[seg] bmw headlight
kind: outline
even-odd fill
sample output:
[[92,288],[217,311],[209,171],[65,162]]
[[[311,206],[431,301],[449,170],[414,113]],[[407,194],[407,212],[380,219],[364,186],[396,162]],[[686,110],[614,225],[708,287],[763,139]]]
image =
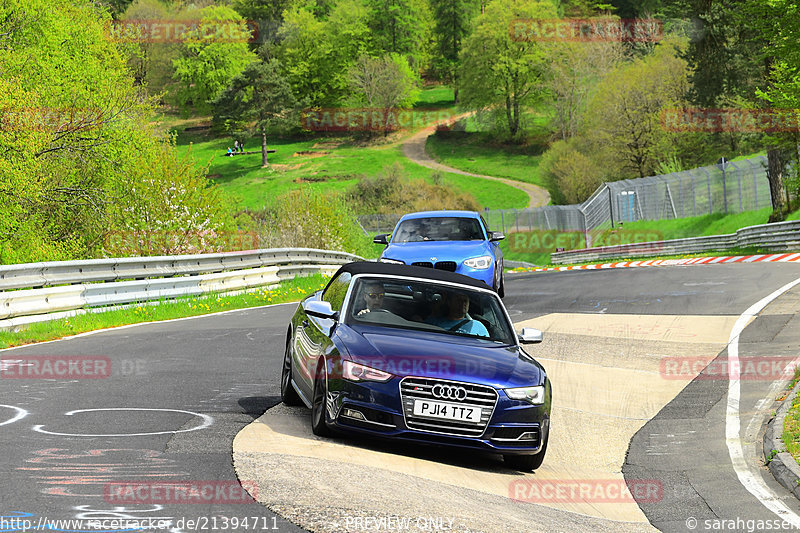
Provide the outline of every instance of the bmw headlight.
[[353,381],[370,381],[383,382],[387,381],[393,377],[393,375],[387,372],[351,362],[352,361],[343,361],[343,378]]
[[482,256],[468,259],[463,262],[468,267],[475,269],[483,270],[487,269],[491,267],[493,263],[493,258],[487,254],[486,256]]
[[380,257],[379,262],[393,264],[399,264],[401,265],[406,264],[402,261],[385,258],[381,258]]
[[505,389],[507,396],[512,399],[526,401],[534,405],[540,405],[544,403],[545,399],[545,386],[534,386],[532,387],[528,387]]

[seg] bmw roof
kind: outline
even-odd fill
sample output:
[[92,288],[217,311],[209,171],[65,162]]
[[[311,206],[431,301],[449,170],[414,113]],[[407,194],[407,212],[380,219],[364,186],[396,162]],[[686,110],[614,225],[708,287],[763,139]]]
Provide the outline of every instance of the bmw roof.
[[363,262],[353,262],[343,265],[334,275],[334,277],[343,272],[348,272],[353,275],[360,274],[376,274],[403,277],[413,277],[461,284],[483,289],[490,288],[484,282],[470,277],[452,272],[423,267],[375,262],[361,261]]
[[408,219],[421,218],[444,217],[454,217],[479,218],[479,214],[474,211],[448,210],[441,210],[437,211],[427,211],[411,213],[407,214],[402,217],[402,220]]

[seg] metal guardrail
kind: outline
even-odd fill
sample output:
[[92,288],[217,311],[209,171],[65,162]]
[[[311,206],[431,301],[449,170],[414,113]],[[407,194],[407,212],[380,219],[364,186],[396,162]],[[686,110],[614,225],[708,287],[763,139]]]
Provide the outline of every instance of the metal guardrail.
[[351,254],[311,249],[274,249],[224,253],[175,256],[144,257],[20,264],[0,267],[0,329],[15,326],[8,319],[41,314],[43,320],[48,319],[47,314],[55,312],[143,302],[216,292],[228,292],[275,284],[292,277],[318,273],[331,274],[343,264],[363,259]]
[[561,264],[586,262],[616,258],[639,257],[658,255],[672,255],[738,248],[761,248],[772,252],[795,250],[800,250],[800,220],[745,227],[733,234],[626,244],[551,253],[552,264]]

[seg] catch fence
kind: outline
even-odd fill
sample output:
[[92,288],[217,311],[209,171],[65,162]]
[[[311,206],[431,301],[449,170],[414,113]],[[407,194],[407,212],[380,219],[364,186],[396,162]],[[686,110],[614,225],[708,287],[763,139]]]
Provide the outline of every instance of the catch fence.
[[[538,230],[585,231],[615,227],[621,223],[649,220],[653,221],[719,213],[736,213],[764,208],[772,205],[766,170],[767,165],[765,155],[753,158],[702,167],[680,172],[635,179],[606,182],[581,204],[520,209],[488,210],[482,212],[491,229],[506,232],[514,232]],[[373,214],[360,216],[359,221],[366,234],[391,233],[401,214]]]

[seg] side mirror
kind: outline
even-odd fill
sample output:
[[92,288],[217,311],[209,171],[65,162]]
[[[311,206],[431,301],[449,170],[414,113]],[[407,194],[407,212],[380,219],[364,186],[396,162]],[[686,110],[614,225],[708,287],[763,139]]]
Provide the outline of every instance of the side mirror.
[[533,328],[523,328],[521,332],[518,336],[520,342],[524,344],[530,344],[541,343],[543,340],[543,332],[537,329]]
[[386,245],[388,244],[388,240],[387,238],[389,234],[378,234],[380,235],[376,235],[373,239],[373,243],[378,244]]
[[496,242],[505,239],[505,235],[501,232],[490,232],[489,240],[492,242]]
[[317,300],[313,300],[305,303],[303,307],[305,313],[310,316],[322,319],[338,320],[339,315],[338,312],[332,310],[330,302]]

